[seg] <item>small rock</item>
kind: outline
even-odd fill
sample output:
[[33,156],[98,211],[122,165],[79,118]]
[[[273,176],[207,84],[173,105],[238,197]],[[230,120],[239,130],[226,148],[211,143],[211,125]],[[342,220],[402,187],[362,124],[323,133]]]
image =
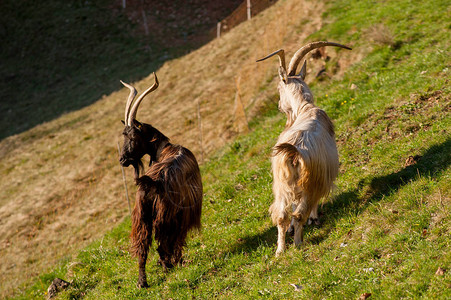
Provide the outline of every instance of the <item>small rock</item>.
[[428,233],[427,230],[428,229],[423,229],[422,233],[422,237],[426,237]]
[[341,243],[340,246],[341,248],[346,247],[347,247],[347,243]]
[[444,275],[445,271],[445,269],[444,269],[440,267],[439,267],[436,272],[435,275],[439,275],[440,276]]
[[375,269],[371,267],[369,268],[364,268],[363,271],[368,272],[373,272],[374,270]]
[[356,84],[352,83],[350,87],[351,90],[354,90],[358,88]]
[[364,300],[370,297],[371,295],[371,293],[362,293],[364,294],[360,295],[359,300]]
[[50,299],[56,296],[56,294],[62,290],[67,288],[70,284],[70,283],[66,281],[59,278],[55,278],[52,283],[49,287],[47,291],[47,299]]
[[296,292],[300,291],[304,288],[303,287],[302,285],[299,285],[291,283],[290,285],[293,286]]

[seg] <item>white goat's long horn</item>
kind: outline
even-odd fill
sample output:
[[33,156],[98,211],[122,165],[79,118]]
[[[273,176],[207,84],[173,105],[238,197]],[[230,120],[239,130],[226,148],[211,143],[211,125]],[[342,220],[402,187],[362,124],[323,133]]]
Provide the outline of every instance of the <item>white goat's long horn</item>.
[[153,91],[158,88],[159,84],[157,77],[155,71],[154,74],[155,83],[152,86],[142,93],[134,103],[130,111],[130,112],[127,125],[132,127],[132,123],[136,116],[137,111],[139,106],[141,102],[147,94],[151,93]]
[[281,68],[282,67],[286,72],[286,68],[285,57],[284,50],[282,49],[280,49],[272,53],[267,56],[256,61],[257,62],[259,62],[267,59],[275,55],[278,55]]
[[315,49],[326,46],[334,46],[344,48],[349,50],[353,50],[351,48],[340,44],[331,42],[323,41],[319,41],[317,42],[313,42],[306,45],[299,49],[293,56],[290,62],[288,69],[288,76],[293,76],[296,74],[296,70],[298,65],[307,53]]
[[120,82],[131,91],[130,92],[128,99],[126,103],[125,112],[125,118],[124,120],[125,124],[128,124],[128,118],[131,104],[137,93],[136,89],[132,86],[126,83],[121,80]]

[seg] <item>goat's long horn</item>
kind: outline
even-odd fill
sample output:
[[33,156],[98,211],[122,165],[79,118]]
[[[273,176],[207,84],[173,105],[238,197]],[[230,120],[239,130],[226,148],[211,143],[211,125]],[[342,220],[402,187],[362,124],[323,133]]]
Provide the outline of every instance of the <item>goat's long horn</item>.
[[148,94],[155,90],[159,85],[159,83],[155,71],[154,74],[155,83],[152,86],[142,93],[134,103],[130,111],[129,117],[128,119],[129,123],[127,123],[127,125],[132,126],[132,123],[136,116],[137,111],[139,106],[141,102],[147,94]]
[[128,124],[128,118],[131,104],[137,93],[136,89],[132,86],[126,83],[121,80],[120,82],[131,91],[130,92],[128,99],[126,103],[125,112],[125,118],[124,120],[125,124]]
[[278,55],[281,68],[282,66],[285,71],[286,69],[285,57],[284,50],[282,49],[280,49],[272,53],[267,56],[256,61],[257,62],[259,62],[267,59],[275,55]]
[[293,56],[290,62],[288,69],[288,76],[294,76],[296,72],[297,67],[306,54],[311,51],[318,48],[326,46],[334,46],[344,48],[349,50],[353,50],[351,48],[337,43],[324,41],[320,41],[316,42],[313,42],[306,45],[299,49]]

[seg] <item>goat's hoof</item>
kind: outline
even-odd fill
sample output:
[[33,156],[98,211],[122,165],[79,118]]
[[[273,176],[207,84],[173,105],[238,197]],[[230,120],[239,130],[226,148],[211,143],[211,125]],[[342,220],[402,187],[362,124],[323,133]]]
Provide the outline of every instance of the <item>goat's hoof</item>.
[[287,231],[287,233],[289,233],[292,237],[294,234],[294,230],[295,232],[294,227],[293,225],[290,225]]
[[161,259],[159,259],[158,262],[159,265],[162,266],[163,270],[166,272],[167,272],[174,267],[173,266],[172,264]]
[[169,271],[174,267],[173,264],[169,263],[165,263],[164,266],[163,265],[165,271],[167,272]]
[[294,243],[295,249],[300,249],[303,243],[301,240],[300,242],[296,242]]
[[321,224],[321,223],[318,218],[311,218],[309,217],[307,224],[309,225],[320,226]]
[[277,249],[276,254],[275,252],[275,257],[277,257],[281,256],[281,254],[285,251],[283,250]]
[[137,284],[137,287],[140,288],[148,288],[149,286],[147,282],[148,281],[143,281],[139,280]]

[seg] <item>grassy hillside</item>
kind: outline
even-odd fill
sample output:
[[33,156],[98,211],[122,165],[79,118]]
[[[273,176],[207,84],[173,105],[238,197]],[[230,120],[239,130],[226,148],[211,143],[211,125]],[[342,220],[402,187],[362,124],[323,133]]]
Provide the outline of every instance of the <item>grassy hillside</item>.
[[[233,129],[233,115],[221,118],[233,106],[234,78],[240,72],[243,101],[249,115],[257,116],[250,123],[251,132],[216,152],[202,168],[205,191],[202,232],[193,234],[184,256],[185,264],[166,274],[156,265],[157,257],[155,250],[151,251],[147,271],[150,289],[136,289],[137,263],[128,253],[130,222],[126,215],[126,204],[121,197],[122,190],[114,150],[115,142],[113,129],[120,133],[120,124],[116,126],[127,92],[123,90],[104,99],[98,104],[36,129],[15,139],[9,139],[7,146],[29,143],[54,161],[56,153],[64,153],[60,161],[78,161],[92,172],[87,177],[80,168],[69,172],[70,185],[64,193],[55,193],[51,199],[67,199],[66,206],[39,221],[35,234],[44,240],[43,232],[58,219],[78,213],[72,206],[79,201],[93,209],[80,214],[82,226],[74,221],[75,237],[88,233],[87,241],[95,239],[107,227],[114,229],[72,257],[68,256],[53,271],[39,276],[18,298],[41,298],[54,276],[71,281],[70,288],[60,294],[60,298],[116,299],[248,297],[279,298],[357,298],[364,293],[371,293],[373,298],[451,298],[450,180],[451,142],[449,137],[451,100],[449,82],[450,54],[449,35],[451,24],[447,17],[451,9],[447,1],[426,1],[412,5],[410,1],[375,3],[371,1],[328,1],[325,6],[307,1],[301,9],[296,1],[281,1],[250,22],[241,25],[228,35],[185,57],[165,65],[158,71],[161,83],[168,82],[173,93],[163,87],[152,104],[161,109],[156,112],[141,111],[141,119],[151,119],[186,98],[200,100],[205,118],[209,154],[226,142],[214,136],[227,128],[216,125],[223,122]],[[330,51],[331,58],[326,64],[326,72],[332,77],[308,78],[317,103],[334,119],[340,156],[340,175],[332,199],[322,204],[321,227],[306,227],[305,244],[299,250],[291,246],[282,257],[274,258],[276,231],[266,212],[272,200],[269,157],[270,149],[284,125],[284,118],[276,109],[277,61],[251,64],[252,60],[282,46],[291,54],[304,41],[325,39],[353,45],[353,54]],[[196,104],[186,103],[185,114],[176,113],[163,119],[163,127],[181,141],[194,132],[195,122],[187,117]],[[7,166],[2,158],[2,174],[12,176],[16,184],[1,186],[8,196],[27,197],[27,193],[19,194],[19,170]],[[48,174],[57,170],[45,166],[45,161],[31,162],[31,153],[22,165],[41,163],[41,172]],[[169,126],[171,117],[189,133],[184,136]],[[19,164],[26,153],[15,151],[5,157]],[[53,144],[47,134],[56,134],[58,152],[47,152]],[[95,207],[109,200],[107,217]],[[300,16],[306,7],[311,10],[312,23]],[[92,136],[98,127],[95,120],[103,120],[99,139]],[[187,144],[198,152],[197,140],[187,138]],[[309,74],[315,74],[320,64],[312,62]],[[92,220],[110,220],[103,228]],[[149,84],[150,78],[138,83],[140,89]],[[322,12],[322,18],[315,19],[313,12]],[[439,267],[445,270],[444,274],[435,274]],[[86,226],[101,232],[94,235]],[[53,247],[62,246],[56,242],[47,242]],[[56,256],[61,257],[66,253],[63,248]],[[79,149],[87,149],[85,154],[77,154]],[[79,244],[77,238],[65,242]],[[64,185],[66,178],[57,183]]]
[[[118,90],[99,98],[89,99],[93,104],[39,125],[27,131],[4,139],[0,141],[0,173],[3,179],[0,183],[0,294],[10,293],[11,289],[39,274],[63,258],[69,259],[74,253],[100,237],[128,216],[128,206],[124,194],[120,168],[117,162],[117,143],[121,138],[123,112],[128,91],[119,84],[119,79],[130,81],[132,77],[120,78],[120,74],[112,73],[116,77],[111,83]],[[265,87],[273,78],[274,65],[270,64],[256,64],[255,60],[284,43],[293,51],[310,34],[319,29],[323,4],[319,2],[306,2],[305,6],[299,7],[295,1],[275,5],[272,9],[244,24],[240,28],[181,58],[168,61],[157,71],[160,82],[160,88],[148,98],[138,113],[139,120],[153,124],[176,143],[181,143],[193,151],[197,157],[201,157],[198,126],[198,106],[202,117],[203,139],[203,148],[206,158],[240,133],[242,123],[236,122],[234,107],[236,90],[235,79],[241,77],[241,98],[249,119],[259,114],[266,102],[275,100],[266,96],[273,94],[274,90]],[[131,63],[129,69],[147,70],[146,75],[154,71],[153,57]],[[153,75],[133,83],[140,92],[153,83]],[[67,90],[67,101],[79,101],[77,94]],[[90,81],[101,88],[102,80],[95,78]],[[298,17],[305,10],[311,13],[303,18]],[[304,23],[302,32],[298,32],[299,21]],[[129,181],[129,191],[134,189],[133,182]],[[287,15],[287,9],[297,13],[292,15]],[[131,54],[131,58],[140,58]]]

